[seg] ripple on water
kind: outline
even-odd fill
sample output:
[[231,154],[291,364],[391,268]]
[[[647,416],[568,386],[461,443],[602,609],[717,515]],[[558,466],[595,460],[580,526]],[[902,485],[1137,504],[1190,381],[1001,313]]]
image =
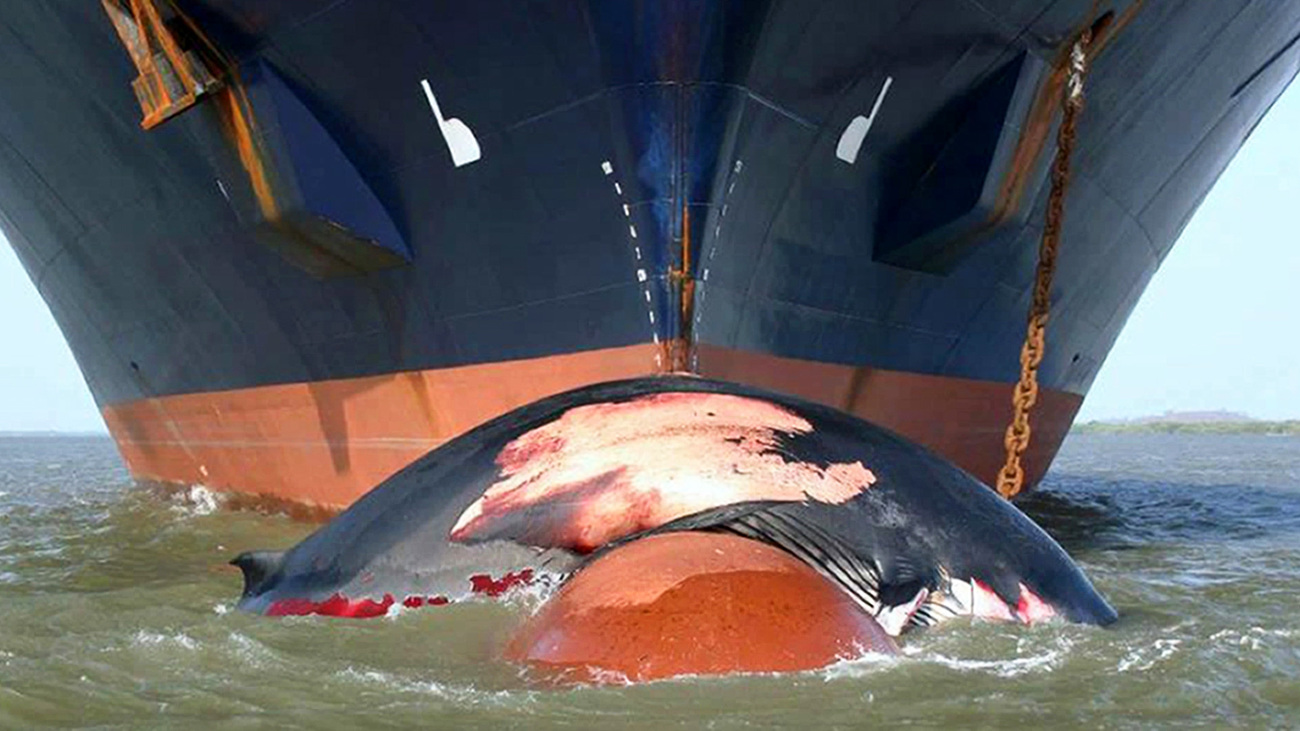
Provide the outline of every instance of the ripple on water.
[[1300,634],[1291,619],[1300,589],[1300,440],[1115,440],[1070,438],[1044,492],[1024,500],[1023,507],[1061,541],[1124,615],[1110,630],[1053,624],[1026,628],[967,622],[906,638],[902,656],[849,659],[813,673],[682,679],[638,686],[556,688],[535,686],[528,675],[494,660],[508,629],[547,597],[546,584],[506,604],[472,603],[439,610],[403,611],[378,622],[270,621],[231,610],[240,589],[239,574],[224,564],[239,549],[292,546],[313,528],[281,518],[218,510],[219,497],[199,485],[170,497],[130,487],[108,440],[0,442],[0,726],[82,725],[245,726],[408,726],[570,728],[756,727],[893,725],[987,726],[1020,723],[1029,715],[1044,726],[1150,726],[1192,720],[1211,725],[1289,726],[1300,713]]

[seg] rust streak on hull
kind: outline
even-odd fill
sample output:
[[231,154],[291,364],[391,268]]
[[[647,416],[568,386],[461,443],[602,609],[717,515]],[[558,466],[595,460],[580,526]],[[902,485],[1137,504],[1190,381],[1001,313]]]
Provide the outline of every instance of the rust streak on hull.
[[[1059,102],[1066,76],[1073,36],[1067,42],[1063,43],[1052,63],[1051,69],[1039,90],[1023,126],[1024,130],[1014,151],[1012,160],[999,192],[994,209],[984,229],[990,229],[1006,219],[1020,207],[1023,196],[1035,169],[1034,163],[1043,154],[1059,108]],[[1113,40],[1132,20],[1141,9],[1145,0],[1137,0],[1116,19],[1112,14],[1103,15],[1093,26],[1093,41],[1091,45],[1091,56],[1095,60]]]

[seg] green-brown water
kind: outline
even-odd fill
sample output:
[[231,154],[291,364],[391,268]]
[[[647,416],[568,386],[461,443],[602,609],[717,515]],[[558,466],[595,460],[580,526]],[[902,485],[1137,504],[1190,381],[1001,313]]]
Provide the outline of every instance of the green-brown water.
[[903,658],[862,660],[804,674],[680,680],[630,687],[536,688],[494,657],[497,647],[525,607],[485,603],[412,611],[377,620],[267,619],[230,611],[241,582],[223,563],[240,549],[291,546],[311,528],[284,518],[213,510],[204,491],[169,499],[131,485],[107,438],[0,438],[0,727],[243,728],[732,728],[917,726],[1000,727],[1015,725],[1125,728],[1171,725],[1295,727],[1300,720],[1300,438],[1208,435],[1087,435],[1071,437],[1041,493],[1022,506],[1063,543],[1122,613],[1118,625],[1107,630],[1055,624],[1031,628],[964,622],[907,638]]

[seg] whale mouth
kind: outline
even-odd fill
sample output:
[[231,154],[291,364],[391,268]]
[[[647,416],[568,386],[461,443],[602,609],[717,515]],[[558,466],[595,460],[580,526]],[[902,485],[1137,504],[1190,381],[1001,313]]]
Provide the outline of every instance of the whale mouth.
[[877,561],[801,514],[810,504],[767,501],[731,505],[679,518],[661,526],[609,544],[607,551],[651,535],[687,531],[698,531],[730,534],[775,547],[804,563],[836,586],[890,635],[897,637],[912,629],[928,627],[963,616],[980,619],[1035,624],[1058,616],[1050,604],[1020,582],[1016,604],[1009,604],[985,581],[975,577],[953,578],[945,566],[895,556],[888,571]]

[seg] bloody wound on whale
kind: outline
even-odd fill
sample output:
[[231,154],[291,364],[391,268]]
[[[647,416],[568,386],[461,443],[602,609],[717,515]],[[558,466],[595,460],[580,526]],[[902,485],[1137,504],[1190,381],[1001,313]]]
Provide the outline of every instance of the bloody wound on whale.
[[1054,617],[1105,625],[1117,615],[1063,550],[1020,511],[960,469],[904,438],[836,410],[748,387],[689,377],[657,377],[600,384],[543,399],[484,424],[429,453],[370,492],[350,508],[287,552],[248,552],[233,560],[246,574],[240,609],[270,615],[379,616],[394,606],[436,606],[477,594],[496,596],[543,577],[563,583],[507,645],[507,658],[579,678],[620,677],[638,680],[684,674],[808,669],[865,651],[892,652],[898,635],[960,615],[1032,623]]

